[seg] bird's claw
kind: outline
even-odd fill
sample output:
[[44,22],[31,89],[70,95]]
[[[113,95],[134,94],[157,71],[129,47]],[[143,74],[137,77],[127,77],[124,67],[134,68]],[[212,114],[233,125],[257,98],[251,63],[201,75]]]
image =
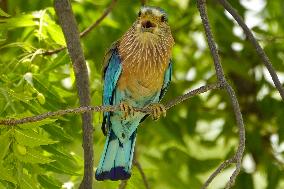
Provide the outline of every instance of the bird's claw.
[[134,111],[133,107],[129,105],[129,104],[125,102],[121,102],[119,106],[120,106],[120,110],[125,113],[123,114],[122,119],[126,119],[129,115],[133,115],[132,116],[134,115]]
[[166,117],[166,109],[164,105],[163,104],[155,103],[154,104],[150,104],[149,107],[152,111],[151,112],[151,116],[153,120],[158,120],[161,116],[162,115],[164,117]]

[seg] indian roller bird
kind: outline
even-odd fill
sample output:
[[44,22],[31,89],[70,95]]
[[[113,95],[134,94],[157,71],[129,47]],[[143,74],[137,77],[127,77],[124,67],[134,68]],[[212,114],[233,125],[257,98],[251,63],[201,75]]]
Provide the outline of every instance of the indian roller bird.
[[117,42],[115,42],[105,56],[105,65],[103,71],[104,86],[103,89],[103,105],[118,105],[122,111],[112,112],[104,112],[103,117],[102,130],[107,137],[104,148],[95,176],[97,180],[125,180],[130,178],[137,130],[138,125],[147,117],[146,113],[133,111],[133,107],[148,107],[152,112],[151,114],[154,119],[158,119],[161,115],[165,116],[166,110],[164,106],[159,103],[166,91],[171,80],[172,66],[171,53],[174,43],[167,16],[163,9],[155,7],[145,6],[140,9],[137,20]]

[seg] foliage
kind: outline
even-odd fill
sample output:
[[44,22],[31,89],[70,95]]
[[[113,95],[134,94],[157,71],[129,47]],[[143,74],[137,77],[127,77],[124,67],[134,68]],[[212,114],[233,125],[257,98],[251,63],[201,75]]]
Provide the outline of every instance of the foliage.
[[[54,49],[66,45],[53,8],[51,0],[39,1],[32,0],[28,1],[12,0],[0,6],[0,113],[1,119],[9,117],[17,118],[65,108],[78,106],[78,100],[74,83],[74,75],[66,50],[50,56],[41,55],[43,51]],[[144,170],[151,187],[167,189],[200,188],[206,179],[219,164],[236,150],[238,140],[236,124],[229,100],[224,92],[212,91],[191,99],[175,107],[167,113],[167,117],[155,122],[149,119],[142,124],[138,132],[137,151],[139,160]],[[236,25],[220,6],[213,1],[208,1],[208,12],[227,78],[235,88],[241,107],[246,128],[246,153],[243,163],[243,169],[234,188],[251,189],[277,189],[284,188],[284,151],[283,147],[284,135],[283,127],[284,117],[283,104],[264,67],[251,45]],[[68,116],[11,127],[0,126],[0,188],[61,188],[63,183],[72,181],[77,189],[82,178],[83,156],[81,144],[81,125],[79,116]],[[202,27],[195,1],[183,0],[166,1],[152,0],[149,4],[163,7],[168,12],[170,24],[176,43],[173,53],[174,67],[173,82],[164,100],[168,100],[202,84],[216,81],[212,60],[204,38]],[[93,106],[101,104],[101,73],[103,56],[107,48],[126,31],[135,19],[141,1],[126,0],[119,1],[109,16],[87,36],[81,39],[90,73]],[[261,10],[253,12],[254,7],[246,6],[246,0],[230,2],[248,20],[253,16],[259,18],[260,22],[251,27],[279,74],[283,77],[284,71],[284,11],[284,2],[280,0],[269,1],[259,0],[264,3]],[[110,2],[85,0],[71,2],[81,31],[97,20]],[[97,113],[94,116],[95,135],[94,144],[95,165],[97,165],[105,139],[100,130],[101,114]],[[128,189],[143,188],[143,181],[136,167],[134,167],[132,176],[127,185]],[[210,188],[222,188],[232,169],[228,168],[213,182]],[[94,181],[94,188],[117,188],[119,182],[100,182]]]

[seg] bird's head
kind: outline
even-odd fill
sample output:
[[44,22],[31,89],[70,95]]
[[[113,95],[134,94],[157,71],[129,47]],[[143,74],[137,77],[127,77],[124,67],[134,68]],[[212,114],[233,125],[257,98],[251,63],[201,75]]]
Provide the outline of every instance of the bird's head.
[[142,33],[147,33],[158,34],[162,30],[166,28],[169,28],[167,15],[163,9],[155,7],[143,6],[139,11],[137,20],[136,25],[137,30],[141,32]]
[[[145,60],[149,57],[153,57],[157,63],[161,59],[168,59],[171,55],[171,51],[174,44],[174,40],[172,36],[170,27],[168,23],[168,19],[166,14],[164,10],[157,7],[143,6],[140,10],[138,14],[138,18],[125,34],[124,34],[120,40],[119,49],[121,56],[127,58],[132,57],[143,57]],[[137,59],[133,58],[133,63]],[[140,52],[141,56],[135,56],[139,54]]]
[[136,32],[141,39],[142,37],[142,40],[147,40],[147,38],[156,38],[158,39],[162,37],[171,37],[171,33],[170,28],[168,24],[168,17],[166,13],[163,9],[156,7],[147,6],[143,6],[140,10],[138,14],[138,17],[136,21],[133,26],[135,27]]

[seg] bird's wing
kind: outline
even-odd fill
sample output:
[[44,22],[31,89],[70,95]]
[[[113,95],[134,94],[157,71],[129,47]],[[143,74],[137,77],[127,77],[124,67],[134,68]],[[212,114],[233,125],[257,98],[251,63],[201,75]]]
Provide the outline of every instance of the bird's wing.
[[[113,105],[113,98],[116,86],[122,69],[121,60],[118,53],[117,47],[117,43],[115,43],[106,54],[105,59],[105,63],[103,71],[104,86],[103,89],[103,105]],[[108,112],[104,112],[102,127],[103,133],[106,134],[109,121],[108,121],[110,113]]]
[[[163,86],[162,86],[159,96],[159,103],[165,94],[169,86],[171,81],[172,69],[172,60],[170,60],[169,65],[165,73],[164,78]],[[140,123],[141,123],[150,115],[148,114],[146,115],[141,119]]]
[[171,81],[172,69],[172,61],[171,59],[168,67],[165,73],[164,78],[163,86],[162,86],[159,98],[159,102],[162,99],[166,92],[169,86]]

